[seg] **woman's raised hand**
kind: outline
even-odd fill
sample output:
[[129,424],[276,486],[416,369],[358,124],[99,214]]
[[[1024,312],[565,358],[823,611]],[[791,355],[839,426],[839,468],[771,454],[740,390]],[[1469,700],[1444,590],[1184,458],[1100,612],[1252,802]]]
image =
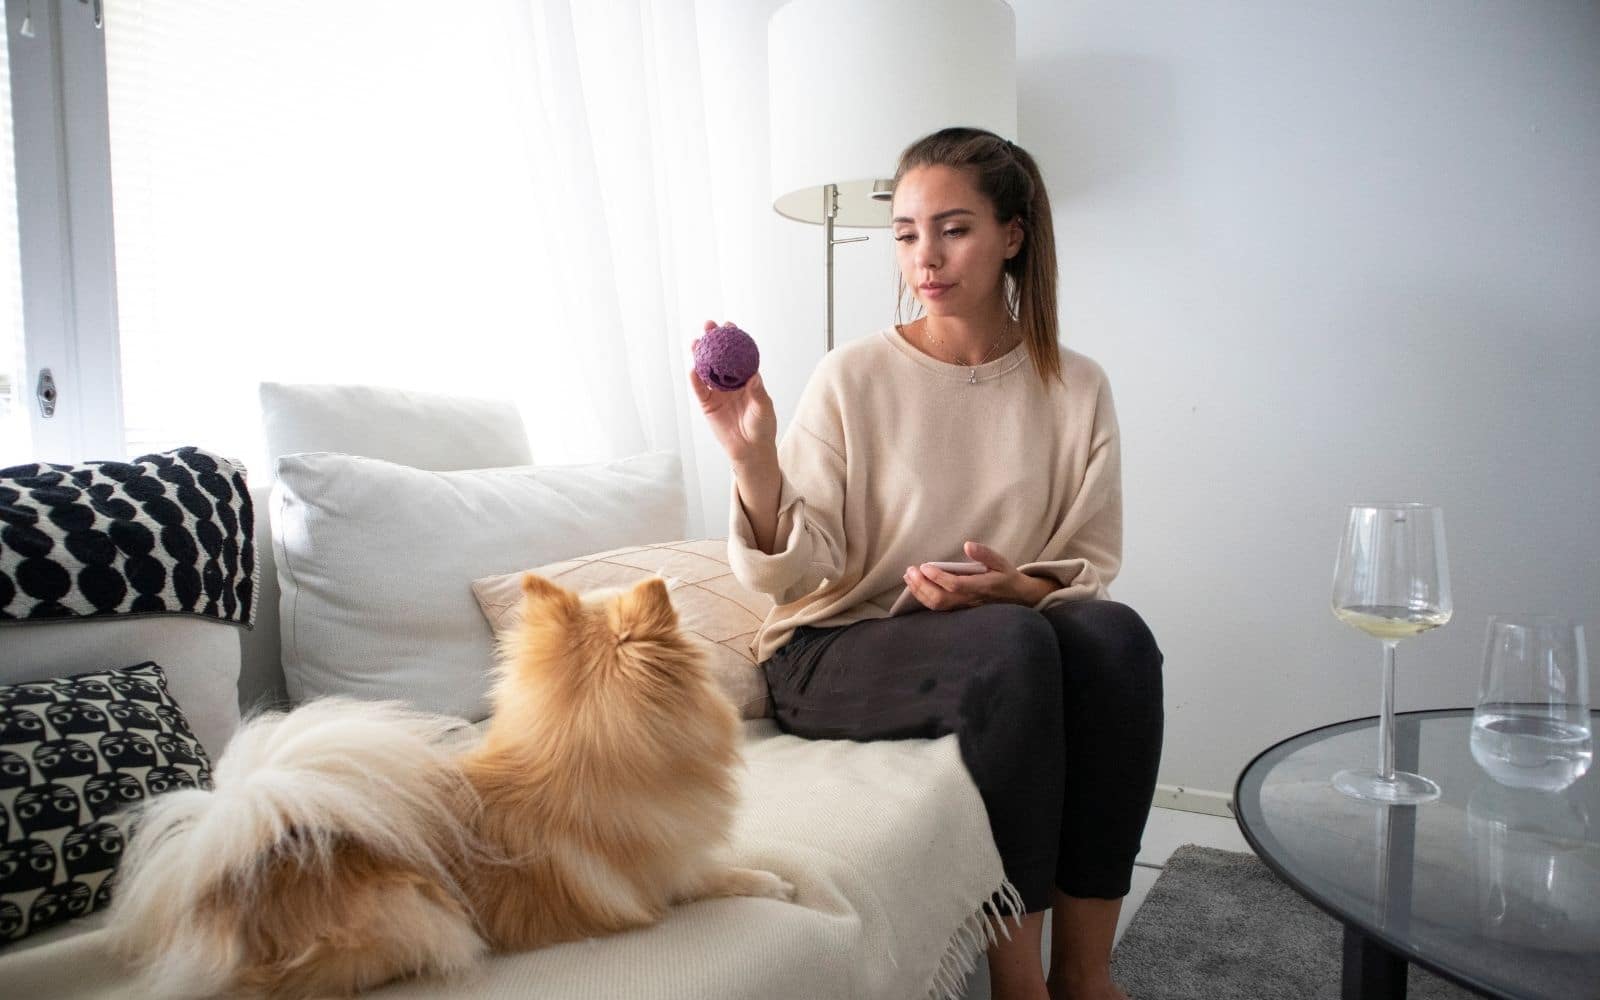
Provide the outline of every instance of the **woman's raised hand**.
[[[721,391],[707,387],[691,366],[689,373],[692,389],[718,442],[735,465],[775,458],[777,424],[774,406],[757,371],[741,389]],[[704,327],[705,332],[715,328],[718,324],[708,319]]]

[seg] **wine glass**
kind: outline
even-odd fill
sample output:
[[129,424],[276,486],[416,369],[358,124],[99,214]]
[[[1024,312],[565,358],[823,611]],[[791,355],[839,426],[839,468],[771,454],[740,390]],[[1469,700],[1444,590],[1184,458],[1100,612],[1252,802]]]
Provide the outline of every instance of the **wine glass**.
[[1438,798],[1440,788],[1428,778],[1394,769],[1394,656],[1398,641],[1448,623],[1452,612],[1442,512],[1438,506],[1423,503],[1387,502],[1350,505],[1335,569],[1332,597],[1333,614],[1340,620],[1383,641],[1381,712],[1379,718],[1380,768],[1345,769],[1332,776],[1332,785],[1346,795],[1392,805],[1414,805]]

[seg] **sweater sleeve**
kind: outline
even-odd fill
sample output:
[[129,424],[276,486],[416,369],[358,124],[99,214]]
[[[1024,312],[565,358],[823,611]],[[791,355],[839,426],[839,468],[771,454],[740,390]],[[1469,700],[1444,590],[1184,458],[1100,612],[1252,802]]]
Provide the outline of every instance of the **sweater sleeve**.
[[1050,538],[1044,552],[1059,556],[1019,565],[1019,571],[1054,581],[1058,587],[1034,606],[1039,609],[1061,603],[1106,596],[1108,586],[1120,570],[1122,555],[1122,505],[1120,441],[1113,400],[1108,383],[1102,378],[1099,384],[1088,458],[1077,492]]
[[814,380],[778,446],[781,483],[773,552],[768,554],[759,547],[735,482],[732,488],[729,533],[729,563],[736,578],[750,589],[770,595],[778,605],[793,603],[840,577],[844,563],[844,514],[846,463],[837,410],[826,403],[832,394],[822,390]]

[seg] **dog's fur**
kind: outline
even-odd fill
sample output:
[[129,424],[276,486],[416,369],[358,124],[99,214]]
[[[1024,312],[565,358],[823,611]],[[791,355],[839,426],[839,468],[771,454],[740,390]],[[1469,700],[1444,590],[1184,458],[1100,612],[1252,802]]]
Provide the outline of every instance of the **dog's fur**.
[[288,713],[259,716],[241,727],[215,770],[213,791],[181,790],[156,798],[143,810],[123,865],[108,925],[113,948],[143,970],[150,995],[195,996],[227,991],[279,997],[346,995],[401,976],[461,973],[491,950],[519,950],[653,923],[675,902],[723,894],[793,899],[793,886],[768,872],[733,867],[721,858],[736,806],[739,726],[736,711],[710,678],[702,653],[680,632],[664,580],[650,579],[629,590],[577,595],[527,573],[522,618],[502,642],[492,721],[481,744],[463,753],[449,747],[455,721],[411,712],[396,704],[324,699]]

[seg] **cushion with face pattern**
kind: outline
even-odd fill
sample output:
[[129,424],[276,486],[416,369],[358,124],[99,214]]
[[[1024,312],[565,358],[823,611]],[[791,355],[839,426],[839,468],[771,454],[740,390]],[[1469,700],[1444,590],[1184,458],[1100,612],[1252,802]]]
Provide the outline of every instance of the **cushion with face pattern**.
[[210,760],[168,688],[165,674],[155,662],[0,687],[0,946],[108,905],[128,832],[127,808],[168,790],[211,787]]

